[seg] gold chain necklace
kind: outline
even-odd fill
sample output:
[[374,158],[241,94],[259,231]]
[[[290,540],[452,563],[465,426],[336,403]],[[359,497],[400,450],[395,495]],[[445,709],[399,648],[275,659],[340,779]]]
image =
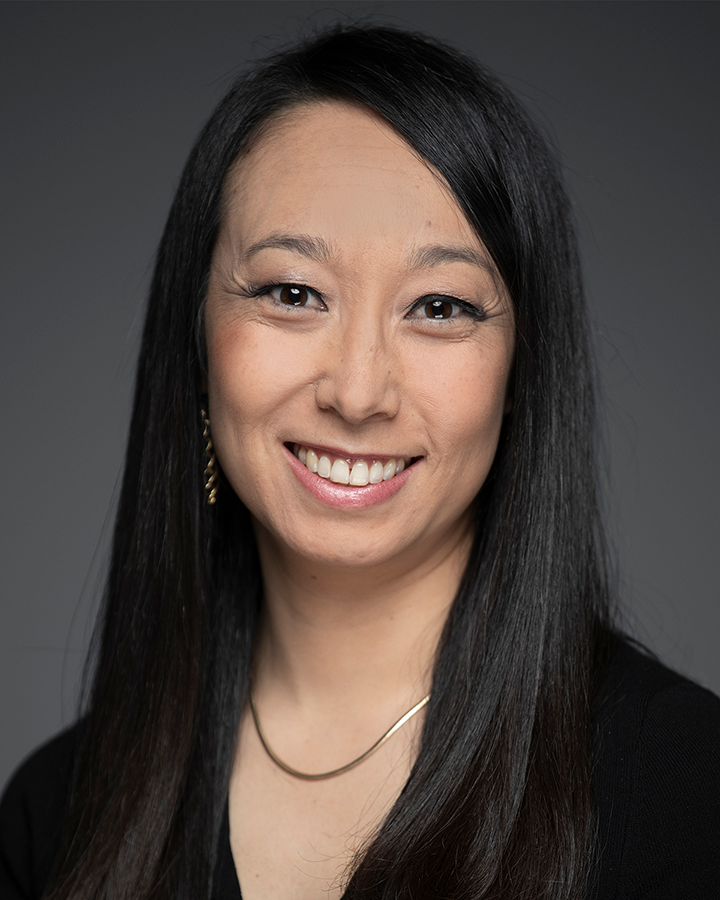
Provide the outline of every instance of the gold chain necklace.
[[325,779],[342,774],[354,768],[376,751],[398,730],[421,709],[426,705],[430,698],[429,694],[420,701],[407,712],[384,733],[368,750],[346,765],[324,773],[310,774],[301,772],[288,765],[279,758],[270,747],[262,731],[251,690],[249,696],[251,709],[258,736],[265,750],[274,763],[286,772],[298,778],[311,781]]

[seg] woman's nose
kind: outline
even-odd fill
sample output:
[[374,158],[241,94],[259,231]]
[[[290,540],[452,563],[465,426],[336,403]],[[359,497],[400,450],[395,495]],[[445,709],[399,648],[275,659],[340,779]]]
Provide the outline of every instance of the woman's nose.
[[333,333],[323,350],[324,359],[321,365],[321,374],[316,383],[316,402],[321,409],[334,410],[349,424],[358,425],[370,420],[394,417],[398,413],[400,396],[398,379],[400,360],[395,357],[380,323],[372,321],[359,322],[356,316],[345,325]]

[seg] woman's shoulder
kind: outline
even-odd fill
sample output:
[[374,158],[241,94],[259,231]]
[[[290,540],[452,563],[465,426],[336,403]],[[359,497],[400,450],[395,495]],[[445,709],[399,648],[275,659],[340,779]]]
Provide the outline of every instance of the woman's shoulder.
[[0,801],[0,896],[5,900],[23,900],[40,897],[48,877],[56,852],[72,775],[73,764],[79,729],[77,725],[58,735],[35,751],[21,764],[8,783]]
[[637,896],[657,898],[684,896],[718,896],[720,881],[720,698],[671,670],[624,639],[616,640],[598,700],[593,775],[597,807],[601,860],[598,898]]
[[622,634],[615,634],[610,637],[605,676],[599,692],[601,703],[629,698],[642,703],[643,698],[649,698],[668,688],[681,687],[714,703],[720,702],[720,697],[665,665],[648,650],[636,641]]
[[621,756],[626,757],[630,745],[645,755],[658,752],[669,762],[686,767],[690,761],[717,763],[718,741],[720,737],[720,697],[667,667],[643,649],[623,637],[614,639],[604,680],[599,692],[596,719],[596,759],[604,765],[619,764]]

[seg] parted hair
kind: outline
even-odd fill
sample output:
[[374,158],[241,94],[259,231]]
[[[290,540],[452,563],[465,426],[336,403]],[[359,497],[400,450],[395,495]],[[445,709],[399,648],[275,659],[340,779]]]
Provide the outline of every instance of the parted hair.
[[595,859],[591,771],[593,696],[608,631],[608,587],[596,482],[593,371],[573,219],[557,161],[538,129],[508,89],[480,64],[432,38],[386,27],[335,26],[252,66],[237,80],[205,125],[185,166],[157,253],[136,377],[134,404],[108,578],[98,620],[62,843],[46,894],[54,900],[197,900],[209,897],[239,722],[247,696],[254,633],[262,599],[262,580],[249,513],[226,484],[214,507],[205,503],[201,412],[206,361],[202,316],[211,258],[223,211],[223,190],[230,168],[275,118],[303,104],[337,101],[361,105],[382,116],[447,185],[492,258],[514,306],[516,337],[511,406],[491,471],[477,498],[473,549],[437,650],[427,715],[415,764],[401,794],[348,873],[347,898],[568,900],[584,897]]

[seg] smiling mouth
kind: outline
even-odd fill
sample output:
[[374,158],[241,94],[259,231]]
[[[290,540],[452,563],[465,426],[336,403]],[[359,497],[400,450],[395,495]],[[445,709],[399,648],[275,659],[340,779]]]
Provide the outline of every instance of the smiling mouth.
[[359,487],[391,480],[415,462],[420,457],[385,457],[381,458],[367,457],[346,457],[294,443],[286,445],[307,469],[320,477],[337,484]]

